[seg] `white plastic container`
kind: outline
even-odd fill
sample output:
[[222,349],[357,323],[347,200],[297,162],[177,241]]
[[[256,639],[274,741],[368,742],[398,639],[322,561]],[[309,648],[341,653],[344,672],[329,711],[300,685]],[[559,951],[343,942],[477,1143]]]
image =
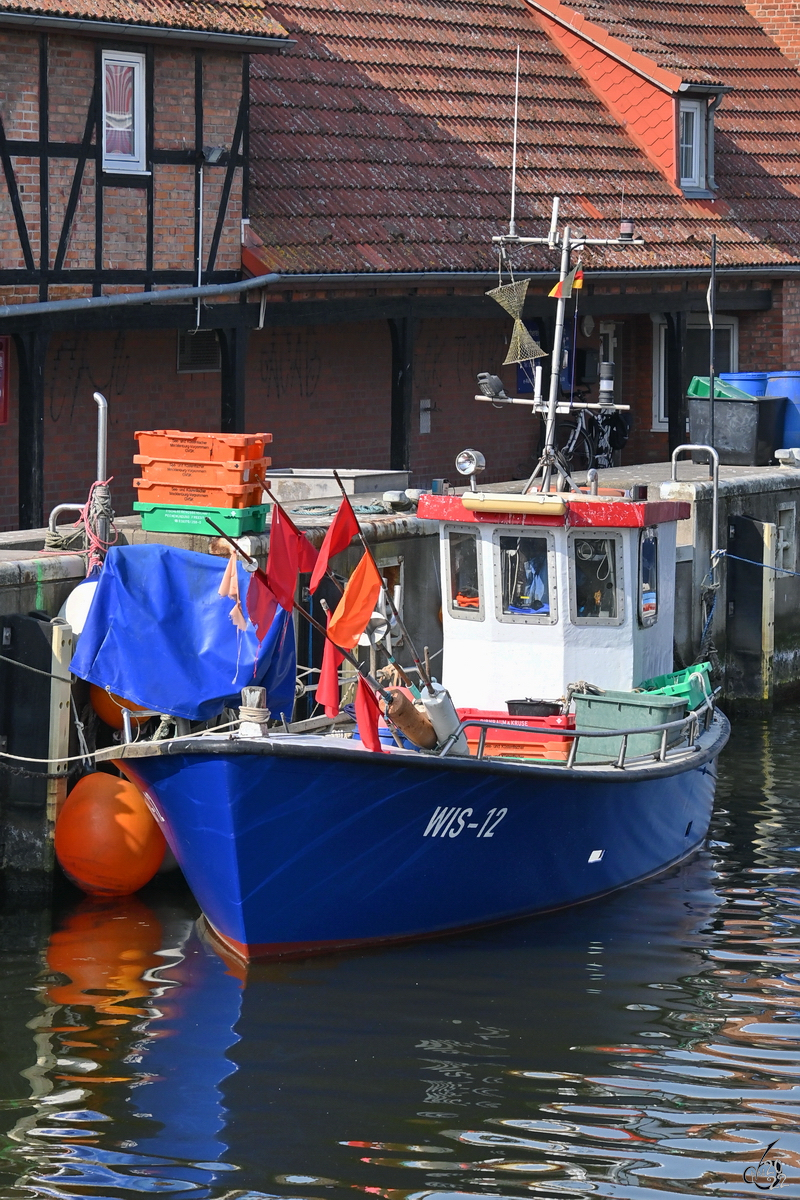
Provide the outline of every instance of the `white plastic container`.
[[[432,680],[432,693],[426,689],[422,690],[421,700],[436,734],[440,746],[459,728],[460,720],[449,692],[441,685]],[[457,755],[469,756],[469,749],[465,734],[462,731],[449,753]]]

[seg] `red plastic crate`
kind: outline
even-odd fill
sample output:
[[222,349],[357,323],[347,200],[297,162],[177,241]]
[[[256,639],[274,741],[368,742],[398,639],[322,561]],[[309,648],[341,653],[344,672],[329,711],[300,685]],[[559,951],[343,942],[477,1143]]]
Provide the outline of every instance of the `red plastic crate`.
[[[559,715],[547,717],[511,717],[506,712],[471,708],[457,708],[457,712],[461,720],[471,718],[500,721],[516,728],[507,730],[494,728],[487,729],[484,751],[485,757],[512,757],[540,759],[554,761],[567,761],[571,739],[558,735],[558,729],[572,729],[576,726],[574,714]],[[465,729],[465,735],[471,752],[476,754],[481,732],[479,727]]]
[[138,453],[133,459],[134,464],[142,468],[142,477],[147,480],[163,483],[190,484],[194,486],[221,486],[232,484],[256,485],[256,473],[265,481],[265,470],[271,460],[266,458],[224,462],[193,459],[183,460],[156,458]]
[[183,483],[166,483],[140,478],[133,478],[133,486],[137,489],[140,500],[160,504],[200,506],[205,507],[223,507],[231,509],[247,508],[261,504],[262,490],[260,485],[252,486],[248,484],[230,484],[211,486],[192,485]]
[[272,442],[272,433],[243,434],[201,433],[176,430],[152,430],[148,431],[138,431],[133,435],[139,443],[139,453],[160,459],[177,460],[191,459],[222,462],[260,459],[264,457],[264,447]]

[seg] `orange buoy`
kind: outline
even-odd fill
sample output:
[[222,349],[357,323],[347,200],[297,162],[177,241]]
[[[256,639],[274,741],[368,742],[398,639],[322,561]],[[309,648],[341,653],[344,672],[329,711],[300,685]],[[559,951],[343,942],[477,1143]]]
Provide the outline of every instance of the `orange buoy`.
[[69,794],[57,819],[55,831],[55,849],[58,860],[66,875],[82,890],[93,895],[129,895],[145,885],[157,871],[164,857],[166,842],[140,790],[131,782],[102,772],[94,772],[81,779]]
[[[143,707],[109,692],[95,684],[90,684],[90,698],[93,709],[102,720],[113,729],[121,730],[123,726],[122,708],[128,709],[133,713],[147,711]],[[146,718],[137,718],[132,715],[132,720],[137,724]]]

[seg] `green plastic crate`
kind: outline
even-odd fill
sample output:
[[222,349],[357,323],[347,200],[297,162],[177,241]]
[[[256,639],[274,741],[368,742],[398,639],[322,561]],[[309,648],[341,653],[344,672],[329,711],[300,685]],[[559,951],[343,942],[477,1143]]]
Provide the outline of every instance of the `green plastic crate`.
[[266,504],[239,509],[182,505],[162,505],[138,501],[133,504],[135,512],[142,513],[142,530],[154,532],[214,536],[214,531],[206,520],[207,516],[228,536],[235,537],[250,533],[260,533],[265,530],[266,518],[270,505]]
[[[714,398],[749,401],[753,402],[754,396],[733,385],[721,380],[715,376],[714,391]],[[708,398],[710,390],[710,377],[700,376],[694,376],[689,385],[687,393],[690,398]]]
[[[573,695],[577,732],[636,729],[660,725],[679,720],[686,715],[686,703],[684,699],[667,695],[618,691],[608,691],[599,696],[577,693]],[[622,742],[621,736],[584,739],[579,741],[575,760],[580,763],[599,763],[617,760]],[[626,759],[642,755],[660,753],[663,732],[637,734],[628,739]],[[668,745],[676,742],[681,734],[674,730],[668,737]]]
[[710,678],[711,664],[706,662],[672,673],[652,678],[639,685],[642,690],[652,695],[670,695],[683,698],[691,711],[698,708],[712,692]]

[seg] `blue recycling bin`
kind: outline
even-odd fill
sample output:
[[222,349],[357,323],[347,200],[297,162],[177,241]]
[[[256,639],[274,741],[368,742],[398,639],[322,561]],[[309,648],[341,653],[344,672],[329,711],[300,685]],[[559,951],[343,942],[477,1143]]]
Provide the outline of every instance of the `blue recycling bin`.
[[789,370],[777,372],[770,372],[767,381],[766,394],[787,396],[783,430],[783,439],[779,448],[800,447],[800,370]]
[[732,384],[741,390],[751,395],[760,396],[765,395],[769,373],[764,371],[721,372],[718,377],[724,382]]

